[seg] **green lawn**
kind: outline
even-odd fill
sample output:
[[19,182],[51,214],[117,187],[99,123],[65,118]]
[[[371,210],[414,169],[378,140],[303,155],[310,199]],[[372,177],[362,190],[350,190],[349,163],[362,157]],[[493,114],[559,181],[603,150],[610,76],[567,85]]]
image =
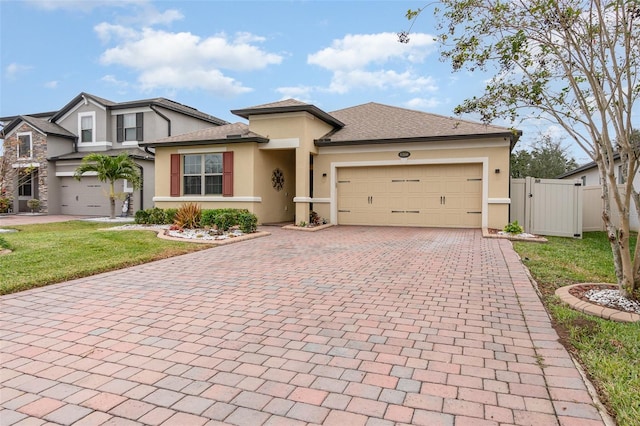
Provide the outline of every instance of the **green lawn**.
[[517,242],[513,245],[538,283],[545,303],[561,336],[565,336],[571,351],[577,356],[598,389],[604,402],[608,407],[620,426],[638,426],[640,417],[640,323],[618,323],[579,313],[561,304],[553,294],[557,287],[583,282],[607,282],[616,283],[611,252],[605,233],[600,232],[585,233],[583,240],[551,237],[548,244],[538,244]]
[[102,223],[79,221],[57,223],[15,226],[20,232],[2,234],[0,246],[5,245],[12,249],[12,253],[0,256],[0,294],[7,294],[49,284],[86,276],[204,249],[210,247],[205,245],[170,241],[158,239],[155,232],[145,231],[109,231],[99,230],[109,226]]

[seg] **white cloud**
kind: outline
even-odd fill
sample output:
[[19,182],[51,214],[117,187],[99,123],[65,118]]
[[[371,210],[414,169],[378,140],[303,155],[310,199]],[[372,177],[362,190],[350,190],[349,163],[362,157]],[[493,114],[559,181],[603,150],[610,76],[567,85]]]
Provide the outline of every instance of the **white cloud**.
[[113,75],[106,75],[101,78],[101,82],[102,81],[108,84],[116,87],[120,89],[126,89],[129,85],[128,81],[119,80]]
[[54,89],[58,87],[59,82],[54,80],[54,81],[45,82],[44,87],[50,89]]
[[311,94],[314,90],[314,88],[309,86],[296,86],[292,87],[280,87],[275,90],[282,95],[282,100],[292,98],[305,102],[310,103]]
[[348,35],[341,39],[334,40],[331,46],[309,55],[307,59],[307,63],[319,66],[332,72],[332,79],[328,88],[330,92],[343,94],[355,89],[368,89],[375,88],[383,90],[394,88],[411,93],[432,92],[439,90],[433,78],[419,75],[411,67],[416,64],[423,63],[434,50],[436,45],[433,36],[422,33],[413,34],[411,44],[405,44],[398,42],[396,33],[379,33],[377,34],[364,34]]
[[282,55],[267,52],[254,44],[265,39],[249,33],[239,33],[233,38],[223,33],[204,38],[189,32],[169,32],[146,28],[140,31],[136,31],[117,25],[103,23],[95,27],[95,31],[102,40],[117,40],[120,44],[104,51],[99,60],[104,65],[118,65],[133,69],[139,73],[138,79],[144,89],[149,90],[157,88],[170,89],[177,88],[202,89],[226,96],[247,92],[251,90],[232,78],[224,75],[221,70],[238,71],[252,71],[262,69],[270,65],[282,63]]
[[441,100],[435,97],[429,98],[414,98],[406,102],[405,106],[412,109],[416,109],[423,110],[432,109],[438,107],[442,103]]
[[16,78],[21,74],[33,68],[32,66],[20,64],[18,63],[11,63],[5,67],[5,73],[6,77],[12,79]]

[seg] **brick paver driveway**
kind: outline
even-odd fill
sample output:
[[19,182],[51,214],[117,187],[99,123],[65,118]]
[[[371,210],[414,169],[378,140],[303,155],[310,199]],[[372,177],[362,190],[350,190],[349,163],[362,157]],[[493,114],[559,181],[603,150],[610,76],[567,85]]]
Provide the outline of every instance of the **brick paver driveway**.
[[379,425],[404,424],[429,425],[602,425],[602,420],[568,354],[560,344],[520,262],[507,241],[483,239],[479,231],[390,228],[336,227],[314,233],[270,229],[274,235],[0,298],[2,425],[52,423],[93,425],[112,424],[192,425],[213,424],[257,425],[276,424]]

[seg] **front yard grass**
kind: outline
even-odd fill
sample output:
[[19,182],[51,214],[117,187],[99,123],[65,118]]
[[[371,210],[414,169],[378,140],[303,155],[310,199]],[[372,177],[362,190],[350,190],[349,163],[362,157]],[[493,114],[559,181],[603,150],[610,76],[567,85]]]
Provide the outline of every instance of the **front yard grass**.
[[[585,282],[616,282],[610,246],[604,232],[584,233],[582,240],[565,238],[549,237],[547,244],[535,244],[519,242],[514,243],[514,247],[538,284],[545,304],[564,343],[581,363],[598,389],[601,397],[620,426],[638,425],[640,415],[640,323],[618,323],[577,312],[563,305],[554,294],[555,289],[562,286]],[[634,235],[633,245],[636,239]]]
[[20,232],[1,234],[7,245],[14,251],[9,254],[0,256],[0,294],[6,294],[126,267],[209,248],[203,245],[163,240],[158,238],[155,232],[143,231],[107,231],[99,230],[110,226],[102,223],[79,221],[15,226]]

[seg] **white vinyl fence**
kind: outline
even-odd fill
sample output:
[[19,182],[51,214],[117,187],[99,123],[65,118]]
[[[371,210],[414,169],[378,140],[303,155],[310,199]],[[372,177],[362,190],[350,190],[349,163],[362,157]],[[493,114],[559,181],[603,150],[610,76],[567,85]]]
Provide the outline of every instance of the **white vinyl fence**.
[[580,180],[538,179],[529,177],[522,179],[511,179],[511,191],[510,220],[519,222],[527,233],[540,235],[582,238],[583,226],[583,188]]
[[[602,217],[603,206],[602,197],[602,190],[601,186],[588,186],[583,188],[583,232],[598,231],[604,231],[605,227]],[[630,206],[631,210],[630,215],[630,229],[634,231],[639,231],[640,225],[637,213],[633,201]],[[611,216],[613,223],[619,223],[619,216],[612,211]]]

